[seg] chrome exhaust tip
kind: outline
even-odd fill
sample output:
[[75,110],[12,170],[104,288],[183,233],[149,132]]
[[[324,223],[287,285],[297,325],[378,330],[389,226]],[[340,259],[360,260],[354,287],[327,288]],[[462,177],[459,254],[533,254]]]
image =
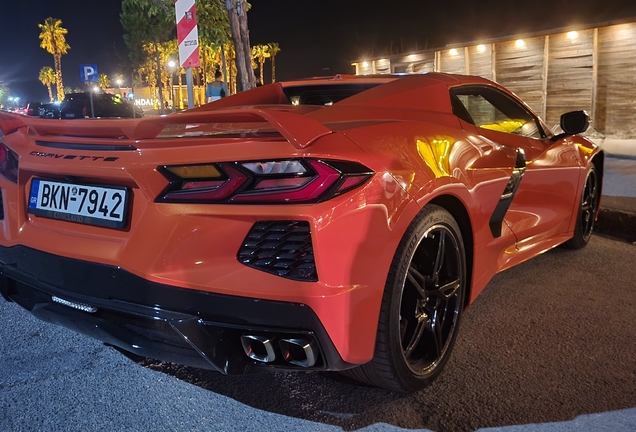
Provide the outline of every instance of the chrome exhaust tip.
[[268,363],[275,361],[276,357],[274,349],[271,341],[267,336],[251,335],[241,335],[241,341],[245,354],[249,357],[257,361]]
[[317,363],[318,353],[315,343],[311,340],[294,338],[292,339],[280,339],[279,344],[283,357],[289,363],[302,367],[312,367]]

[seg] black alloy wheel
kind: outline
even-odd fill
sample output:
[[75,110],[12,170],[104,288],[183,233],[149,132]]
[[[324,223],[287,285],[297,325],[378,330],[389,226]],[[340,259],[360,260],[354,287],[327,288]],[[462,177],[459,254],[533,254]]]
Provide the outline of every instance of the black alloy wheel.
[[418,376],[427,376],[435,369],[445,356],[459,321],[459,316],[463,307],[462,289],[463,263],[457,238],[451,229],[442,223],[431,227],[425,232],[412,258],[403,284],[400,305],[399,331],[403,357],[412,373]]
[[427,205],[407,230],[395,254],[386,285],[381,307],[374,358],[368,363],[343,373],[348,376],[387,389],[402,392],[411,392],[423,388],[437,377],[448,360],[458,331],[461,315],[465,305],[466,287],[466,273],[465,252],[460,229],[453,217],[444,209],[435,205]]
[[598,175],[594,165],[590,164],[587,173],[577,216],[577,220],[573,238],[564,244],[564,246],[573,249],[579,249],[585,246],[589,241],[592,235],[599,205],[600,195],[600,185]]
[[596,171],[593,167],[588,172],[586,179],[581,206],[581,212],[580,225],[581,233],[586,240],[588,241],[592,233],[598,207],[599,196],[598,195],[598,183]]

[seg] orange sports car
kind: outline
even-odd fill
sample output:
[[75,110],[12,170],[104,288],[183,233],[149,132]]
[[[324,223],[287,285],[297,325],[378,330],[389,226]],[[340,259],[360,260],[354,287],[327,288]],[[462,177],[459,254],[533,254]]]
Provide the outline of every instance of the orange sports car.
[[235,374],[273,369],[338,371],[371,384],[398,391],[418,390],[439,375],[450,355],[463,312],[495,274],[561,244],[575,249],[585,246],[591,236],[601,193],[604,154],[592,143],[579,135],[590,124],[583,110],[563,114],[560,133],[555,134],[516,96],[493,82],[477,77],[429,73],[424,75],[321,78],[265,85],[180,114],[140,119],[51,120],[1,113],[0,182],[2,201],[0,228],[0,293],[44,320],[65,326],[137,355]]

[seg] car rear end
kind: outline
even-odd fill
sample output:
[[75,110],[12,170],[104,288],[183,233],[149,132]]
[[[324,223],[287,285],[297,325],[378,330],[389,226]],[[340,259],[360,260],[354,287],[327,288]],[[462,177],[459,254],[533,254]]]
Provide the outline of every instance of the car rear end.
[[0,186],[3,206],[0,238],[1,294],[44,320],[64,325],[139,355],[232,373],[242,373],[255,368],[342,370],[372,357],[379,305],[394,242],[381,192],[385,186],[373,171],[378,168],[362,162],[360,149],[347,138],[303,117],[289,113],[254,110],[139,120],[60,122],[37,120],[21,125],[17,118],[0,118],[4,132],[0,154]]

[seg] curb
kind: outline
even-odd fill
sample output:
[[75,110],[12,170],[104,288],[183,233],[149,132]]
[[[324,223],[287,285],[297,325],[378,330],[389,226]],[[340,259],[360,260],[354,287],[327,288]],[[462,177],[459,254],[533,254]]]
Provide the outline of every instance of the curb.
[[636,245],[636,214],[613,209],[601,209],[598,215],[594,230],[597,233],[613,237]]

